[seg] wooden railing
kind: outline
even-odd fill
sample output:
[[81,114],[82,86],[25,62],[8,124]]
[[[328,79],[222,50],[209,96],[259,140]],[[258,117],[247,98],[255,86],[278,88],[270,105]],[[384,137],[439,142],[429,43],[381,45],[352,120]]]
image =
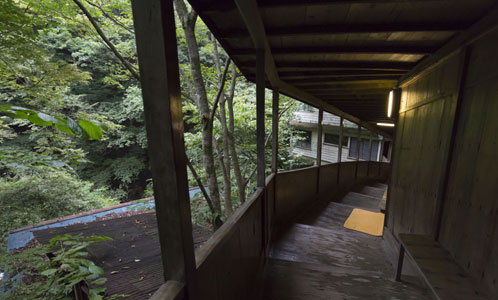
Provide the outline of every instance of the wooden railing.
[[[289,221],[303,209],[311,205],[316,201],[326,201],[331,200],[340,193],[348,190],[354,185],[367,180],[386,180],[390,171],[390,165],[386,163],[372,162],[344,162],[339,164],[329,164],[318,167],[312,167],[272,174],[266,178],[266,189],[257,191],[243,204],[233,214],[196,253],[197,274],[196,279],[198,294],[201,299],[218,300],[247,299],[257,299],[261,290],[263,278],[263,270],[272,235],[278,227]],[[155,293],[151,299],[158,300],[170,299],[175,300],[184,298],[184,285],[177,282],[168,281]]]

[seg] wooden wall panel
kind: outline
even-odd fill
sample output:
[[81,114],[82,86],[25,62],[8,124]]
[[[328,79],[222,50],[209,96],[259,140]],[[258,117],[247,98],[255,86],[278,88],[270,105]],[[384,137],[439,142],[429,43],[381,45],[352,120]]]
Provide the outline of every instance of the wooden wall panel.
[[362,180],[366,178],[367,176],[368,164],[369,163],[365,161],[361,161],[359,162],[358,163],[358,167],[357,176],[358,180]]
[[468,270],[472,276],[481,282],[484,289],[494,296],[498,297],[498,145],[498,51],[498,31],[494,31],[472,45],[470,49],[471,53],[467,78],[464,90],[461,115],[459,120],[456,140],[448,185],[447,196],[443,213],[440,241],[453,255],[461,266]]
[[[449,144],[458,90],[459,74],[463,61],[463,50],[446,58],[438,65],[432,67],[420,76],[403,86],[400,115],[397,131],[389,207],[388,228],[395,234],[407,232],[436,235],[438,214],[437,207],[442,202],[442,218],[439,241],[468,272],[493,299],[498,298],[498,117],[498,30],[494,30],[467,47],[470,57],[465,81],[461,89],[461,109],[457,122],[455,142],[451,150]],[[449,151],[453,151],[448,181],[445,192],[446,198],[439,202],[440,189],[445,187],[442,180]]]
[[381,163],[380,162],[376,162],[372,161],[373,162],[369,162],[368,167],[368,177],[370,178],[374,178],[379,177],[379,171]]
[[196,254],[199,299],[220,300],[243,299],[253,299],[257,296],[259,287],[261,287],[264,258],[263,233],[263,212],[262,208],[264,195],[261,191],[257,191],[247,202],[242,205],[206,243]]
[[326,165],[322,165],[320,169],[319,188],[319,199],[322,201],[330,201],[334,197],[337,192],[337,180],[339,164],[328,164]]
[[[273,226],[275,218],[275,182],[276,174],[272,173],[271,175],[267,177],[266,182],[265,198],[266,210],[266,219],[267,221],[265,225],[266,227],[266,242],[268,246],[270,242],[273,230]],[[266,249],[267,251],[270,249]]]
[[278,173],[276,177],[276,201],[275,205],[276,223],[284,222],[299,211],[302,206],[311,205],[316,198],[316,191],[318,176],[317,167],[310,167],[308,168]]
[[391,192],[389,204],[389,217],[388,226],[395,235],[402,232],[416,233],[434,235],[438,203],[437,199],[440,187],[440,181],[442,177],[449,143],[456,102],[459,64],[462,56],[458,53],[447,59],[438,66],[433,68],[413,81],[402,87],[401,107],[395,145],[395,153],[393,165],[393,177],[391,181]]
[[354,184],[355,178],[355,174],[356,162],[342,162],[340,165],[339,186],[342,189],[347,189],[351,188]]

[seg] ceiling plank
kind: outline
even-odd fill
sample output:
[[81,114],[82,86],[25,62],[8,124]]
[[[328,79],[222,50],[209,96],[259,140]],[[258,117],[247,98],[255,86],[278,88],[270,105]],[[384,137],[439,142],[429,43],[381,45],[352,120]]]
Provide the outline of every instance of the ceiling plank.
[[[399,32],[455,32],[462,31],[468,28],[472,24],[460,23],[455,23],[370,23],[336,24],[280,27],[266,28],[266,33],[268,37],[298,36],[299,35],[323,35],[361,33],[376,33]],[[242,38],[247,37],[247,31],[243,30],[233,30],[226,33],[223,38],[227,39]]]
[[[354,53],[363,53],[386,54],[406,54],[425,55],[433,53],[438,49],[436,47],[404,46],[336,46],[332,47],[310,47],[288,48],[272,48],[272,55],[283,54],[331,54]],[[255,56],[255,49],[247,48],[241,48],[237,49],[233,49],[231,52],[232,55],[243,56]]]
[[[269,43],[266,37],[265,30],[259,11],[258,7],[255,0],[235,0],[238,10],[248,29],[256,49],[264,49],[265,53],[265,72],[274,88],[279,88],[280,91],[302,101],[310,103],[322,108],[326,111],[344,117],[344,118],[356,123],[363,124],[362,120],[337,108],[310,94],[287,83],[280,80],[277,71]],[[365,123],[365,126],[368,126],[370,130],[377,132],[383,135],[390,136],[390,134],[377,127]]]
[[290,68],[303,70],[316,69],[320,70],[327,69],[362,69],[371,70],[388,70],[407,71],[412,69],[417,63],[407,62],[385,61],[332,61],[320,62],[298,61],[293,62],[276,62],[276,65],[279,70],[283,68]]
[[338,77],[349,76],[359,76],[357,77],[364,76],[390,76],[402,75],[406,73],[402,71],[378,70],[326,70],[324,71],[285,71],[279,72],[280,78],[296,78],[301,77],[305,78],[316,77],[328,76],[332,77],[334,76]]
[[404,85],[417,78],[425,70],[429,71],[430,68],[442,61],[452,53],[480,38],[482,36],[498,27],[498,4],[495,4],[493,8],[489,10],[487,14],[465,31],[453,38],[438,50],[437,52],[423,60],[418,64],[408,73],[403,76],[399,81],[399,86]]
[[385,80],[392,81],[397,81],[401,76],[394,76],[383,75],[379,76],[351,76],[339,77],[335,76],[331,77],[330,76],[322,77],[315,77],[317,78],[311,77],[291,79],[284,80],[289,83],[298,84],[316,83],[335,82],[357,82],[387,81]]
[[[329,5],[354,4],[363,4],[367,5],[376,4],[405,3],[408,1],[406,0],[258,0],[257,3],[258,7],[265,8],[285,8],[299,6]],[[226,1],[218,0],[220,1],[210,2],[206,1],[203,5],[198,5],[199,8],[207,12],[227,12],[232,11],[237,8],[232,1]],[[410,3],[421,2],[445,2],[449,0],[410,0]]]

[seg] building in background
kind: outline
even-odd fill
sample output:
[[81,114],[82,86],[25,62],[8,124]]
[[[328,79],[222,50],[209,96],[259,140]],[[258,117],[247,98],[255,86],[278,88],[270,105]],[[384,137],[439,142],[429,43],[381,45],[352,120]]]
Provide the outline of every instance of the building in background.
[[[300,109],[294,113],[294,118],[290,124],[296,129],[293,138],[294,147],[292,153],[316,160],[317,154],[318,128],[318,109],[305,104],[300,104]],[[337,162],[339,146],[340,117],[329,113],[324,113],[323,120],[323,133],[321,139],[323,144],[322,149],[322,163],[333,163]],[[341,161],[355,161],[357,157],[357,141],[358,129],[357,124],[344,120]],[[371,160],[376,161],[380,161],[382,155],[382,161],[388,162],[387,147],[382,147],[383,137],[373,133],[372,137]],[[360,150],[360,160],[369,160],[368,156],[370,139],[370,132],[362,128]],[[384,152],[381,156],[381,151]]]

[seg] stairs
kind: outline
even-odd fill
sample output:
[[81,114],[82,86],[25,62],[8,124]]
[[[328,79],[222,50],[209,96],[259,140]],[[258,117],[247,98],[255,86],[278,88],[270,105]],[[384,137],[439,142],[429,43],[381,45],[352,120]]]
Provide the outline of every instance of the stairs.
[[303,214],[277,239],[273,241],[269,260],[265,274],[264,300],[338,299],[430,299],[426,289],[410,284],[394,282],[394,268],[389,260],[381,237],[376,237],[344,228],[344,223],[354,208],[360,208],[379,212],[379,205],[387,187],[383,184],[374,184],[370,186],[361,186],[354,189],[337,202],[319,203]]

